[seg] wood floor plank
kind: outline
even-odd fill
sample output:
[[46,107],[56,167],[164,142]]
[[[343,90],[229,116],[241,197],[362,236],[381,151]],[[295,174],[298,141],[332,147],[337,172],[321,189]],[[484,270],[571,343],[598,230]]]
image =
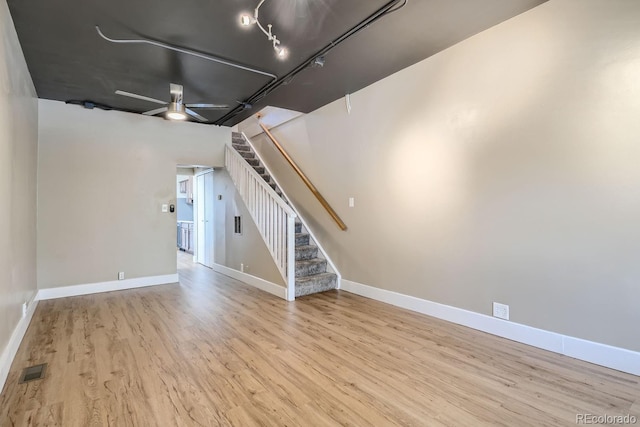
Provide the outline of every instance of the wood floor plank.
[[[301,298],[291,304],[192,262],[190,255],[179,254],[180,284],[175,284],[40,302],[15,359],[0,398],[0,426],[152,426],[413,425],[448,426],[471,425],[575,425],[577,413],[640,416],[640,378],[537,349],[337,290]],[[49,363],[45,379],[18,385],[21,368],[40,363]]]

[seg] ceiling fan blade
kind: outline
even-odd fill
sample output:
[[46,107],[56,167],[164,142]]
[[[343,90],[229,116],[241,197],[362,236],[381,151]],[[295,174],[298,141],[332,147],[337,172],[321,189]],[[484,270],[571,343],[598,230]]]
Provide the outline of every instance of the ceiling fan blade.
[[160,104],[165,105],[167,104],[167,102],[152,98],[132,93],[119,90],[114,91],[116,94],[129,97],[143,100]]
[[161,108],[145,112],[141,113],[144,115],[152,116],[167,111],[168,109],[167,107],[163,107]]
[[185,112],[188,114],[193,117],[202,122],[208,122],[209,120],[190,109],[186,107]]
[[183,86],[178,84],[170,83],[171,102],[177,103],[180,104],[183,102]]
[[211,109],[225,109],[230,107],[228,105],[218,104],[185,104],[186,107],[190,108]]

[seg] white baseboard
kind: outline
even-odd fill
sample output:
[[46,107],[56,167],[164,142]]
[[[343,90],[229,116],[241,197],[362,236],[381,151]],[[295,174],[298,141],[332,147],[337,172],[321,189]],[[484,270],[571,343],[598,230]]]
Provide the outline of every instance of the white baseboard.
[[287,291],[286,287],[274,283],[252,275],[218,264],[213,264],[213,270],[220,273],[238,280],[269,293],[284,299],[287,299]]
[[638,352],[589,341],[503,320],[482,314],[370,286],[347,280],[343,278],[341,289],[359,295],[458,324],[532,346],[617,370],[640,376],[640,352]]
[[152,276],[112,281],[52,288],[46,288],[38,290],[37,300],[44,300],[106,292],[130,289],[143,287],[176,283],[179,281],[178,274],[167,274],[169,275]]
[[28,307],[25,315],[20,319],[9,340],[4,350],[0,356],[0,393],[4,386],[10,370],[13,361],[33,316],[38,302],[36,293],[28,303]]

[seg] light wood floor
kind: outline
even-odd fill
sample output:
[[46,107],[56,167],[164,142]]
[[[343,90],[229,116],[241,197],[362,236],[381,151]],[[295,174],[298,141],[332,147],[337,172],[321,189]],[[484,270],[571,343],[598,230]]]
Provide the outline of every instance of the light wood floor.
[[[339,291],[310,296],[289,303],[190,262],[190,256],[182,254],[179,262],[180,284],[170,285],[40,302],[30,327],[21,346],[0,399],[0,426],[78,426],[101,425],[123,426],[274,425],[280,426],[343,425],[372,426],[396,425],[463,426],[494,425],[575,425],[576,413],[640,415],[640,378],[539,350]],[[45,379],[25,384],[16,384],[21,368],[43,362],[50,364]]]

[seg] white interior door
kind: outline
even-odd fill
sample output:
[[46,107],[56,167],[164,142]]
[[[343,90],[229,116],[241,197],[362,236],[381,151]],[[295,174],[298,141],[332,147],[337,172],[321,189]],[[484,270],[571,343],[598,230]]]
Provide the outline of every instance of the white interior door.
[[213,192],[213,172],[204,174],[204,211],[205,225],[204,229],[205,247],[204,249],[205,253],[205,261],[203,264],[209,267],[213,267],[214,262],[213,251],[214,239],[213,202],[214,195]]
[[196,231],[196,262],[203,264],[205,260],[205,236],[204,217],[205,219],[204,210],[204,175],[197,175],[195,178],[195,189],[194,196]]
[[207,172],[196,176],[196,188],[194,204],[196,205],[197,240],[196,257],[197,262],[209,267],[213,267],[213,244],[214,240],[213,215],[213,172]]

